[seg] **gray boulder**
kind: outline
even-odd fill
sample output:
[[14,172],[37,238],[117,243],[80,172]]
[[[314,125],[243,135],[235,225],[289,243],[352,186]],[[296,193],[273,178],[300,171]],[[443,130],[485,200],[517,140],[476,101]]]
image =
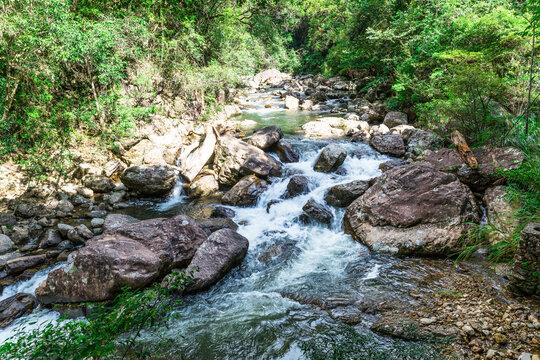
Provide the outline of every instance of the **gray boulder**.
[[315,200],[311,199],[302,207],[303,211],[318,222],[329,225],[334,217],[331,211],[325,206],[316,202]]
[[50,228],[45,231],[41,236],[39,240],[39,247],[42,248],[49,248],[54,247],[61,243],[63,240],[61,235],[59,231],[55,229]]
[[294,149],[290,143],[284,140],[279,140],[271,149],[271,151],[275,152],[283,163],[293,163],[299,161],[299,156],[295,149]]
[[217,173],[219,183],[226,185],[234,185],[243,177],[247,175],[255,175],[260,178],[267,178],[273,176],[280,176],[282,171],[282,167],[280,163],[272,157],[266,154],[263,150],[244,142],[229,135],[225,135],[218,139],[214,160],[214,168]]
[[347,156],[347,151],[342,147],[336,144],[330,144],[323,149],[316,162],[314,166],[315,171],[327,173],[335,171],[343,164]]
[[133,166],[127,169],[120,177],[123,184],[130,190],[144,196],[158,196],[167,194],[174,186],[177,182],[178,178],[173,168],[167,165],[142,165],[138,166]]
[[408,117],[406,113],[396,111],[392,111],[387,113],[384,119],[383,124],[387,126],[388,128],[392,128],[401,125],[406,125],[408,122]]
[[106,193],[112,191],[114,188],[114,182],[109,178],[105,176],[101,175],[94,174],[90,174],[83,177],[82,181],[84,186],[92,190],[97,193]]
[[342,184],[331,187],[325,195],[325,199],[326,203],[332,206],[339,207],[345,207],[349,206],[352,202],[362,195],[370,186],[368,181],[362,180],[358,180],[346,184]]
[[406,151],[404,142],[402,136],[398,134],[392,134],[388,133],[383,135],[375,135],[370,138],[370,145],[378,151],[384,154],[386,154],[399,157],[404,155]]
[[307,177],[300,175],[296,175],[290,178],[285,194],[282,196],[285,198],[292,198],[304,194],[308,193],[310,189],[309,186],[309,180]]
[[147,286],[160,275],[163,265],[158,255],[153,252],[140,242],[122,237],[115,237],[92,242],[71,255],[66,266],[52,271],[47,278],[36,290],[36,296],[40,303],[44,304],[59,303],[71,303],[109,300],[120,294],[123,287],[140,288]]
[[269,149],[279,141],[283,137],[283,133],[280,127],[276,126],[269,126],[257,130],[251,135],[246,138],[245,140],[247,143],[265,151]]
[[479,221],[479,213],[472,192],[453,175],[439,171],[429,163],[419,162],[390,169],[380,177],[375,182],[366,192],[349,206],[344,217],[344,227],[347,233],[373,250],[392,253],[434,256],[445,256],[454,252],[459,248],[459,239],[471,228],[470,223]]
[[0,255],[10,252],[13,248],[14,244],[12,240],[6,235],[2,234],[0,234]]

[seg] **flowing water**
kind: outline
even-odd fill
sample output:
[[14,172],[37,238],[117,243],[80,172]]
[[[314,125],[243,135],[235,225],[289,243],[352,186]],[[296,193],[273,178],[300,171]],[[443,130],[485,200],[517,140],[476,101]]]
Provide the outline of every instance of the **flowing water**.
[[[171,320],[165,336],[173,341],[175,349],[166,355],[168,359],[242,359],[302,359],[301,342],[319,337],[328,328],[336,328],[337,319],[352,315],[359,316],[357,328],[361,331],[368,331],[366,325],[373,317],[358,310],[366,303],[414,302],[413,293],[434,291],[442,286],[441,281],[452,272],[452,262],[409,258],[405,259],[372,253],[341,230],[344,209],[333,209],[335,219],[330,226],[305,225],[296,219],[302,212],[302,207],[310,198],[322,203],[326,190],[335,185],[361,179],[366,180],[380,175],[379,164],[389,159],[364,144],[352,143],[342,140],[332,140],[346,148],[349,154],[344,164],[346,175],[317,173],[313,169],[313,165],[323,147],[331,141],[305,139],[295,133],[301,125],[319,115],[305,112],[286,112],[282,108],[265,109],[264,102],[278,102],[268,94],[257,97],[253,96],[254,107],[243,115],[244,119],[256,120],[261,126],[280,125],[287,134],[287,138],[298,151],[301,158],[299,162],[285,165],[283,178],[275,179],[269,189],[260,197],[256,206],[249,208],[234,208],[240,233],[250,240],[249,250],[244,262],[207,292],[185,297],[183,305],[178,310],[180,316]],[[123,211],[141,219],[187,213],[195,205],[183,196],[180,183],[171,196],[158,203],[132,203],[133,207]],[[291,176],[300,172],[311,180],[310,193],[281,201],[267,209],[267,203],[281,197]],[[41,271],[29,281],[4,290],[3,298],[20,291],[32,293],[47,273]],[[57,315],[51,312],[41,312],[42,320],[55,319]],[[16,324],[0,333],[0,341],[13,332]],[[146,341],[154,340],[147,336]]]

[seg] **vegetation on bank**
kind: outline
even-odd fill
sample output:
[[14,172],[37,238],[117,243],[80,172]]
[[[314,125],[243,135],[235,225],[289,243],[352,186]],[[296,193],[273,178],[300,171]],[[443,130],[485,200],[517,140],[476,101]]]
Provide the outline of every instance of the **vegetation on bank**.
[[[90,315],[84,320],[79,319],[73,320],[63,318],[58,321],[40,325],[38,329],[26,331],[23,323],[20,333],[0,345],[0,358],[7,360],[23,359],[42,360],[80,360],[84,359],[103,360],[113,360],[157,358],[163,354],[159,352],[167,350],[167,340],[158,341],[172,318],[178,315],[176,311],[181,302],[176,295],[191,280],[191,275],[176,272],[169,277],[166,288],[156,283],[151,289],[139,290],[131,290],[127,288],[110,304],[89,304]],[[150,349],[142,340],[143,334],[151,336],[155,339]]]

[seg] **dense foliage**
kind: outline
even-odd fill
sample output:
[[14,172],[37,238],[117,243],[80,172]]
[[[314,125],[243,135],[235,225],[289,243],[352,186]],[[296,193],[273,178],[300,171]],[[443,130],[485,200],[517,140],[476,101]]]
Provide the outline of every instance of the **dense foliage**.
[[[47,170],[52,163],[62,167],[62,154],[72,146],[98,136],[102,143],[129,134],[136,122],[159,110],[154,102],[157,96],[184,100],[186,109],[193,101],[210,105],[214,102],[216,90],[237,84],[240,76],[250,74],[259,69],[272,66],[292,70],[296,58],[284,50],[283,39],[276,31],[278,23],[271,20],[272,6],[264,0],[242,1],[227,0],[205,1],[179,1],[159,0],[125,1],[8,0],[3,2],[0,12],[0,157],[14,156],[21,160],[27,159],[34,170]],[[17,155],[32,155],[25,158]]]

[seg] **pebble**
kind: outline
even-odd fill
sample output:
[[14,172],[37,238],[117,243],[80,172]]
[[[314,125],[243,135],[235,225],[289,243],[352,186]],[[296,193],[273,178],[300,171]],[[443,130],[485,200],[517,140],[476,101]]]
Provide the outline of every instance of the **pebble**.
[[420,323],[424,325],[428,325],[432,324],[436,322],[436,318],[422,318],[421,320],[420,318]]
[[473,335],[475,334],[475,331],[470,325],[466,325],[462,327],[462,329],[466,334]]
[[91,221],[91,226],[94,228],[102,227],[105,221],[104,219],[100,218],[93,218]]

